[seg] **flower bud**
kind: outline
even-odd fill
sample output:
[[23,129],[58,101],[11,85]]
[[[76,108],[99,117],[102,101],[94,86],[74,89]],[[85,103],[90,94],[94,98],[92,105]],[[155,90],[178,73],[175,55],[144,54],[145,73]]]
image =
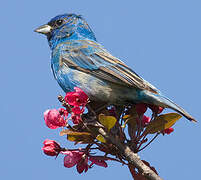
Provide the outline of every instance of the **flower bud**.
[[107,163],[104,161],[108,159],[107,158],[99,156],[90,156],[89,159],[91,162],[90,167],[94,164],[98,165],[99,166],[106,167],[104,168],[108,167]]
[[143,125],[147,125],[149,122],[150,124],[151,118],[149,117],[144,115],[142,119],[142,121]]
[[85,106],[88,102],[88,97],[86,93],[79,88],[77,87],[74,88],[75,92],[70,92],[66,93],[65,100],[69,105],[76,106]]
[[47,126],[51,129],[55,129],[59,127],[64,127],[66,125],[66,121],[64,120],[63,116],[61,116],[59,111],[55,109],[51,109],[53,110],[46,110],[44,113],[44,119]]
[[164,134],[169,134],[173,132],[175,130],[172,128],[168,128],[164,130],[161,132]]
[[159,106],[153,105],[149,105],[149,107],[154,113],[159,114],[163,111],[164,108],[163,108]]
[[61,148],[60,146],[56,141],[47,139],[43,142],[44,145],[42,149],[45,154],[49,156],[56,156],[61,152]]
[[137,115],[141,115],[145,113],[147,109],[147,105],[143,103],[139,103],[141,104],[136,104],[135,106],[136,112],[139,114]]

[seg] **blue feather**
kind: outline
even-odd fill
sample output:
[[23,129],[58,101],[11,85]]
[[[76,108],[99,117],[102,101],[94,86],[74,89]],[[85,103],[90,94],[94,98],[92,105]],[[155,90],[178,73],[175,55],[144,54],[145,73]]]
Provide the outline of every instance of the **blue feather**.
[[117,58],[113,56],[101,45],[97,42],[93,32],[85,20],[81,16],[74,14],[65,14],[54,17],[47,25],[41,27],[36,31],[47,35],[48,40],[52,53],[51,66],[56,80],[65,92],[73,91],[73,87],[78,87],[84,90],[92,101],[103,101],[106,103],[124,105],[128,103],[136,104],[137,103],[145,103],[160,106],[166,108],[170,108],[180,113],[188,119],[194,121],[196,120],[183,109],[161,94],[159,90],[142,78]]

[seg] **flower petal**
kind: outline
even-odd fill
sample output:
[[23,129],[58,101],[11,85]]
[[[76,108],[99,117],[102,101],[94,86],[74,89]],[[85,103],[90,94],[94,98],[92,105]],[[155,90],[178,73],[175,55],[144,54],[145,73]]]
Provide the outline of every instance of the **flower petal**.
[[84,153],[83,152],[75,151],[65,151],[67,152],[63,152],[63,154],[67,154],[64,158],[64,166],[68,168],[70,168],[77,164],[81,159]]
[[91,163],[90,167],[94,164],[98,165],[99,166],[106,167],[104,168],[108,167],[108,166],[103,157],[95,156],[90,156],[89,159],[92,163]]

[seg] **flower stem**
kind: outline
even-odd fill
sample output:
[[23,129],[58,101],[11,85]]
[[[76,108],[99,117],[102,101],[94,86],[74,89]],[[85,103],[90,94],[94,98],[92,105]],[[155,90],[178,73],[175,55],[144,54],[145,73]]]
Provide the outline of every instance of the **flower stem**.
[[148,143],[142,148],[137,152],[140,152],[141,151],[151,144],[156,138],[160,133],[157,133],[152,139],[149,143]]

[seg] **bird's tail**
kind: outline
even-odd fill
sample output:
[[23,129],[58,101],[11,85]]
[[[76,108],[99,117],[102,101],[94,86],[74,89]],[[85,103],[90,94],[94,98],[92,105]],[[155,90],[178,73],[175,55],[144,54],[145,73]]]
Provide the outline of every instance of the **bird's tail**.
[[170,108],[176,111],[185,117],[189,120],[195,122],[197,122],[191,115],[182,108],[166,97],[162,95],[157,95],[153,94],[155,95],[151,97],[154,99],[154,104],[165,108]]

